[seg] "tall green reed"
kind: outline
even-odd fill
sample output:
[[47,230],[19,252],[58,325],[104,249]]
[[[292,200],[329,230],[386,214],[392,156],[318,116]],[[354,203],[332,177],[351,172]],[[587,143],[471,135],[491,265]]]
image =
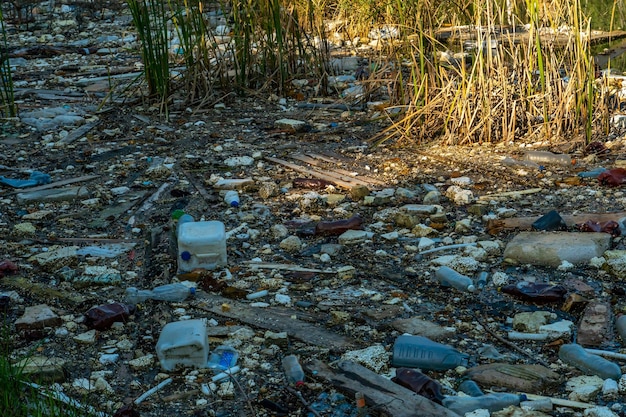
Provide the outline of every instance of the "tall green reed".
[[8,44],[6,34],[6,27],[1,7],[0,9],[0,26],[2,37],[2,51],[0,51],[0,115],[4,117],[13,117],[17,116],[17,107],[15,103],[13,86],[12,73],[8,53]]
[[168,23],[169,19],[169,10],[166,6],[166,2],[162,0],[126,0],[132,15],[134,25],[140,39],[142,56],[144,65],[143,70],[148,87],[149,95],[160,100],[161,108],[167,115],[167,104],[170,92],[169,35]]

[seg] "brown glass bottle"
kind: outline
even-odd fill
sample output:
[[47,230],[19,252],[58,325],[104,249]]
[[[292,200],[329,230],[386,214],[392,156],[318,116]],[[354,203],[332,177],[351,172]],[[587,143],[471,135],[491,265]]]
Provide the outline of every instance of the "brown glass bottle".
[[85,313],[85,322],[88,327],[98,330],[105,330],[111,327],[114,322],[125,322],[129,316],[133,314],[135,309],[134,306],[121,303],[114,303],[110,304],[94,307],[89,310]]
[[333,221],[322,221],[318,222],[315,228],[315,234],[320,235],[339,235],[349,230],[358,230],[362,229],[363,220],[360,216],[356,215],[348,219]]

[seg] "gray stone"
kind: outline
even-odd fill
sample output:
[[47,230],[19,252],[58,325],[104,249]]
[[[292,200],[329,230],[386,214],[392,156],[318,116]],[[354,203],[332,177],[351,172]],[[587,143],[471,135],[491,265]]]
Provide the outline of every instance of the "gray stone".
[[564,261],[579,264],[588,262],[591,258],[600,256],[610,247],[611,237],[608,233],[580,233],[558,232],[547,233],[531,232],[521,232],[510,241],[504,251],[504,258],[521,264],[526,264],[557,267]]
[[600,392],[603,384],[603,379],[597,376],[584,375],[582,376],[574,377],[567,381],[565,389],[570,392],[568,396],[570,400],[575,401],[583,401],[581,402],[593,401]]
[[415,317],[395,320],[392,324],[392,327],[401,332],[426,337],[432,340],[440,340],[445,339],[454,334],[454,329],[443,327],[431,322]]
[[307,128],[307,123],[303,121],[291,119],[283,118],[285,119],[280,119],[275,121],[274,123],[277,128],[288,130],[294,132],[298,132],[303,131]]
[[68,201],[87,197],[89,194],[88,188],[80,186],[82,187],[71,187],[55,189],[51,189],[27,192],[17,194],[16,199],[19,204],[23,204],[39,202],[49,202]]
[[302,243],[299,237],[292,235],[282,240],[279,245],[280,247],[288,252],[295,252],[299,251],[302,247]]
[[598,406],[594,407],[585,409],[584,413],[583,414],[584,417],[618,417],[618,414],[617,414],[612,411],[607,407],[603,406]]
[[274,182],[262,182],[264,183],[260,184],[258,192],[260,197],[263,199],[268,199],[279,194],[279,189],[278,185]]
[[572,330],[574,323],[568,320],[561,320],[551,324],[543,325],[539,327],[539,333],[543,333],[548,334],[548,337],[550,340],[563,339],[569,340],[571,338]]
[[379,373],[386,368],[390,358],[389,352],[381,345],[375,345],[364,349],[346,352],[342,357],[343,360],[349,360],[360,364],[372,370],[377,373]]
[[441,197],[441,193],[438,191],[429,191],[424,197],[423,199],[423,203],[428,205],[429,204],[436,204],[440,203]]
[[610,272],[617,277],[621,279],[626,279],[626,250],[609,250],[604,253],[604,257],[608,266]]
[[373,237],[373,233],[362,230],[348,230],[342,234],[338,238],[338,243],[342,245],[351,245],[361,243]]
[[276,345],[280,347],[287,347],[289,343],[288,335],[287,332],[273,332],[269,330],[265,332],[264,336],[266,344],[271,345]]
[[517,331],[531,333],[538,332],[540,327],[547,324],[549,320],[552,320],[557,318],[556,314],[546,311],[536,311],[534,312],[525,312],[516,314],[513,319],[513,329]]
[[34,306],[26,307],[23,315],[15,321],[15,326],[17,330],[26,330],[41,329],[47,327],[56,327],[62,325],[62,319],[51,310],[50,307],[44,304]]

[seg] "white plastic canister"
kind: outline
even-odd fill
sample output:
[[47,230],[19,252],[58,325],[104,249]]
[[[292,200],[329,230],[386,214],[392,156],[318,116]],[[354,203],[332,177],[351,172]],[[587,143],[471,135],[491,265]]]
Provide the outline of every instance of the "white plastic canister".
[[179,225],[177,234],[178,248],[178,272],[189,272],[197,268],[210,270],[227,265],[226,238],[225,227],[223,223],[218,221],[201,221],[197,222],[186,222]]
[[208,359],[209,345],[205,321],[200,319],[173,322],[169,323],[164,326],[157,342],[156,348],[157,356],[160,362],[162,369],[166,371],[172,371],[178,365],[200,368],[206,368]]

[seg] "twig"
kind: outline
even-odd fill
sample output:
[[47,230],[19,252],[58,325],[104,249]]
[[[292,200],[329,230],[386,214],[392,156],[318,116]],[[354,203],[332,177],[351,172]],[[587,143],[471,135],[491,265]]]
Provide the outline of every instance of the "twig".
[[546,367],[549,367],[549,364],[543,360],[525,351],[521,348],[514,344],[508,341],[491,330],[486,324],[480,317],[478,313],[474,312],[473,315],[476,320],[485,330],[488,333],[497,340],[502,343],[525,356],[538,363]]
[[313,415],[317,417],[321,417],[321,416],[316,410],[312,408],[304,398],[300,392],[291,387],[286,387],[287,391],[288,391],[297,397],[302,403]]

